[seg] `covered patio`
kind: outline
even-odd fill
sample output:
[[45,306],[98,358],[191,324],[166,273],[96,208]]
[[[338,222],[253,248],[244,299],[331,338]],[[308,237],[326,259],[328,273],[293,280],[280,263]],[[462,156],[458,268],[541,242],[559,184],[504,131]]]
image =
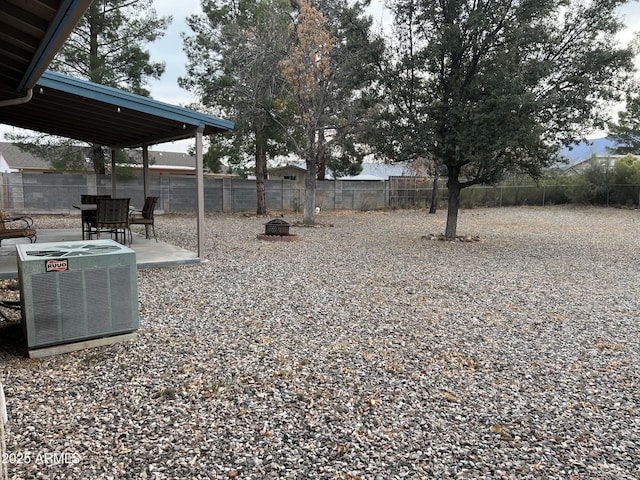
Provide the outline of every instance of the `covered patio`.
[[[0,26],[4,26],[0,46],[0,123],[76,140],[83,143],[108,147],[111,151],[111,172],[115,172],[115,154],[118,149],[142,148],[144,179],[144,197],[150,196],[148,147],[153,145],[191,138],[195,140],[196,189],[197,257],[203,257],[204,239],[201,225],[204,221],[203,152],[203,137],[228,131],[234,127],[233,122],[117,89],[46,70],[48,65],[91,3],[91,0],[59,0],[51,2],[4,2],[0,4]],[[117,197],[116,176],[112,174],[111,197]],[[45,232],[39,231],[38,242],[46,242]]]

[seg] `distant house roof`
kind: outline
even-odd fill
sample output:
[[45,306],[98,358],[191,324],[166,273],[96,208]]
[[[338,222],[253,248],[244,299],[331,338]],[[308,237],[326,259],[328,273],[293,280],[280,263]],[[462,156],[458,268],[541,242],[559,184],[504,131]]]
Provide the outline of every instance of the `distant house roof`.
[[[362,162],[362,172],[355,176],[343,176],[339,177],[339,180],[381,181],[386,180],[393,176],[415,176],[407,172],[406,164],[392,164],[373,162]],[[306,166],[305,162],[289,162],[289,166],[294,166],[302,170],[306,171]],[[332,173],[328,172],[326,176],[327,179],[335,179]]]
[[[9,142],[0,142],[0,154],[7,166],[9,171],[33,170],[40,171],[47,171],[51,170],[51,164],[46,160],[24,151],[14,144]],[[195,171],[196,160],[194,156],[179,152],[149,151],[150,169],[155,170],[176,171]],[[135,151],[134,157],[140,164],[142,161],[142,155],[141,151]],[[0,162],[0,172],[2,165]]]
[[[628,155],[617,154],[615,155],[593,155],[587,159],[573,164],[566,168],[566,172],[574,174],[580,173],[584,171],[594,164],[601,165],[607,165],[613,166],[618,159],[623,158]],[[631,155],[637,158],[637,155]]]
[[35,156],[28,152],[22,150],[11,142],[0,142],[0,154],[4,159],[10,171],[19,171],[24,169],[47,170],[51,169],[50,163],[41,158]]

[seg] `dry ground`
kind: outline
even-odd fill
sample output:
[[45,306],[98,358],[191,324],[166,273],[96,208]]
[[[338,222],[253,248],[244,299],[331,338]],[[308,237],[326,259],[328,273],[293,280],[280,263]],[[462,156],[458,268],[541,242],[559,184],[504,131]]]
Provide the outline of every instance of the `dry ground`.
[[[262,242],[255,237],[268,219],[247,215],[206,215],[206,261],[197,266],[139,271],[141,326],[137,342],[35,360],[24,358],[9,335],[0,339],[0,371],[7,395],[10,421],[6,432],[10,478],[174,479],[279,478],[439,478],[640,479],[640,292],[640,210],[561,207],[479,209],[460,212],[459,234],[480,237],[476,242],[445,242],[429,239],[444,231],[445,212],[432,216],[422,211],[356,212],[321,212],[318,227],[292,229],[303,238],[298,242]],[[194,217],[167,215],[157,218],[159,239],[195,249]],[[38,227],[76,225],[77,218],[36,218]],[[66,461],[23,461],[50,452],[69,455]],[[284,213],[289,221],[301,220],[297,215]]]

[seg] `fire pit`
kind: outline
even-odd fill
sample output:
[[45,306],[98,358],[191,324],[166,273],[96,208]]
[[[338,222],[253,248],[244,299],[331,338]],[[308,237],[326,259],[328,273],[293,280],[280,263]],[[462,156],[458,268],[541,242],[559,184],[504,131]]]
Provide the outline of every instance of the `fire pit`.
[[289,231],[291,224],[281,219],[274,219],[265,224],[265,234],[258,234],[258,238],[262,240],[275,241],[290,241],[299,240],[298,235],[290,234]]
[[279,219],[275,219],[270,221],[265,224],[265,235],[289,235],[289,229],[292,225],[284,220]]

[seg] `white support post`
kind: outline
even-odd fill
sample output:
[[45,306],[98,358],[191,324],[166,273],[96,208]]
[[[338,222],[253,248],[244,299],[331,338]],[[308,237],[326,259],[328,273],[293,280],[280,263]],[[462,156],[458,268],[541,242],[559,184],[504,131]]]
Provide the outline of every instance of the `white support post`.
[[[142,205],[138,208],[142,209],[147,197],[150,196],[150,184],[149,161],[149,156],[148,145],[143,145],[143,153],[142,157],[143,161],[143,194]],[[146,238],[150,238],[152,228],[151,225],[145,225],[145,232]]]
[[111,149],[111,195],[112,199],[117,197],[116,190],[116,151],[115,149]]
[[143,202],[150,194],[150,184],[149,161],[149,156],[148,145],[143,145],[143,187],[144,197]]
[[198,247],[197,252],[199,257],[202,261],[204,254],[204,176],[203,153],[203,128],[199,127],[196,133],[196,169],[197,191],[197,227]]

